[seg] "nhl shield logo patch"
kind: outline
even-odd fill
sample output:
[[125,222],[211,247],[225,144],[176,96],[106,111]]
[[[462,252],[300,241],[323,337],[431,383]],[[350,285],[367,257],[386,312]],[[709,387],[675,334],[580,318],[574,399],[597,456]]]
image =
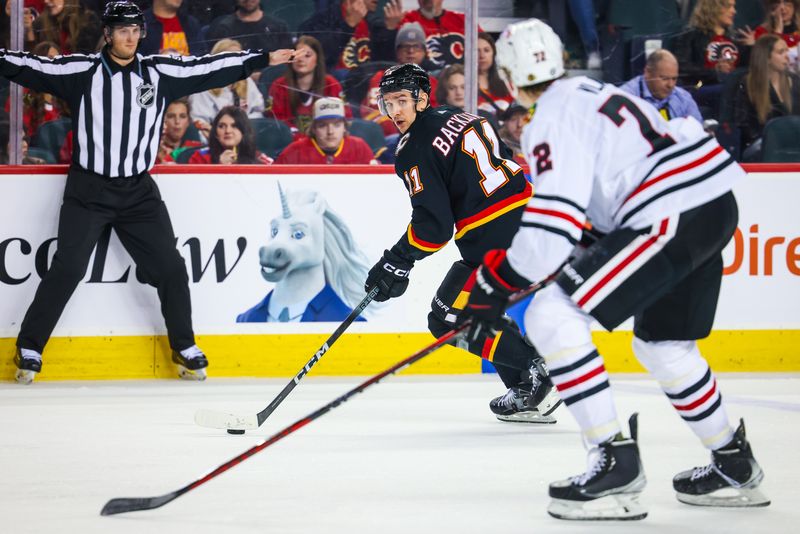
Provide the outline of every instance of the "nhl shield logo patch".
[[149,108],[154,104],[155,100],[155,88],[153,84],[147,83],[143,83],[137,87],[137,102],[140,107],[145,108]]

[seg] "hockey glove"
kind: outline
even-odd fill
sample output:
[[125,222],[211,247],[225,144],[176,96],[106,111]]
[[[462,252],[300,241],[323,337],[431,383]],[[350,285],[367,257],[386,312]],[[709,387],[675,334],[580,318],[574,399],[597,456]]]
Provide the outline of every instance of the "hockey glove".
[[491,337],[502,328],[501,319],[505,312],[510,295],[520,289],[508,283],[498,274],[497,269],[505,258],[505,250],[491,250],[485,255],[483,263],[475,272],[475,284],[470,293],[466,307],[457,315],[456,325],[460,326],[468,319],[472,319],[472,323],[466,334],[466,338],[469,343],[480,343],[487,336]]
[[389,250],[385,250],[384,254],[380,260],[371,268],[366,279],[365,288],[367,292],[372,288],[378,286],[379,292],[374,299],[376,302],[383,302],[392,298],[401,296],[406,290],[409,283],[409,275],[410,271],[413,266],[413,261],[409,261],[403,258]]

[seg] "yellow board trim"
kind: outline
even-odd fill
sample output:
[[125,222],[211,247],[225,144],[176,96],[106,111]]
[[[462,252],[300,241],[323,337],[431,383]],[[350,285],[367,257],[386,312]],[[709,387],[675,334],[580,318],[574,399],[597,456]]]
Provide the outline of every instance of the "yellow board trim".
[[[171,378],[176,377],[166,337],[161,336],[97,337],[52,338],[45,353],[43,370],[37,380],[85,380]],[[211,364],[207,373],[212,377],[292,377],[306,363],[329,335],[325,334],[289,334],[285,335],[198,335],[197,342],[209,356]],[[714,370],[720,372],[800,372],[800,330],[749,330],[745,331],[715,331],[708,339],[700,341],[700,349]],[[321,376],[367,376],[376,374],[430,343],[434,339],[428,334],[345,334],[314,368],[313,374]],[[644,372],[631,351],[632,332],[596,332],[592,335],[610,373],[635,373]],[[441,349],[403,372],[409,374],[478,374],[481,368],[480,358],[449,346]],[[15,338],[0,338],[0,380],[13,380]]]

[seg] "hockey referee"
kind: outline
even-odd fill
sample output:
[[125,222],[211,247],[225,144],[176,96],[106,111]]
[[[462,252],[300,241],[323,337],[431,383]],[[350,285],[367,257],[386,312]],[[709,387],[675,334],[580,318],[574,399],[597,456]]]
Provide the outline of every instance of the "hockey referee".
[[200,57],[142,56],[136,52],[146,32],[142,10],[128,0],[108,2],[102,17],[105,46],[101,52],[90,55],[75,54],[48,59],[22,52],[0,50],[0,75],[31,90],[50,93],[66,101],[72,112],[73,151],[59,218],[56,253],[22,322],[15,358],[17,382],[30,383],[42,367],[41,354],[68,301],[86,271],[92,251],[102,232],[111,226],[147,281],[157,289],[173,357],[182,378],[204,380],[208,360],[196,345],[192,327],[190,294],[185,263],[176,248],[176,237],[158,188],[148,172],[156,162],[165,110],[171,101],[187,95],[226,86],[270,65],[292,61],[294,50],[230,52]]

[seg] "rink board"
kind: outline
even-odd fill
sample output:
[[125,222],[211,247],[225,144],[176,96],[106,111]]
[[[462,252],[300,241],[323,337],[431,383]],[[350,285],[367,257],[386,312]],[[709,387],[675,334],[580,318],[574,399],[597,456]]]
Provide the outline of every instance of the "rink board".
[[[270,226],[279,223],[284,214],[278,193],[278,181],[294,200],[304,190],[302,202],[289,201],[294,216],[329,209],[348,230],[357,249],[344,254],[345,258],[363,257],[356,279],[405,231],[411,210],[405,189],[390,167],[363,166],[293,167],[239,167],[236,174],[219,174],[220,166],[179,167],[158,167],[154,175],[171,215],[180,250],[189,270],[194,322],[199,344],[211,356],[210,376],[292,376],[307,362],[344,317],[318,322],[236,323],[236,316],[255,305],[279,284],[267,282],[260,274],[259,250],[270,243]],[[800,196],[800,165],[748,166],[749,177],[735,188],[741,215],[736,236],[724,253],[726,269],[714,333],[702,343],[702,351],[720,371],[800,371],[800,222],[795,203]],[[155,290],[137,281],[132,262],[113,234],[97,249],[48,346],[41,380],[165,378],[174,376]],[[53,254],[57,219],[65,174],[65,167],[4,167],[0,183],[0,380],[10,379],[14,369],[11,358],[20,321]],[[360,375],[376,373],[433,340],[425,331],[430,299],[447,267],[458,257],[454,245],[415,265],[406,295],[370,312],[366,322],[354,324],[313,371],[321,375]],[[595,339],[611,372],[641,372],[630,349],[630,325],[615,333],[595,332]],[[481,361],[455,349],[442,349],[411,369],[408,373],[459,374],[481,373]],[[354,262],[336,265],[342,256],[329,258],[330,269],[351,269]],[[342,290],[341,300],[355,302],[361,297]]]

